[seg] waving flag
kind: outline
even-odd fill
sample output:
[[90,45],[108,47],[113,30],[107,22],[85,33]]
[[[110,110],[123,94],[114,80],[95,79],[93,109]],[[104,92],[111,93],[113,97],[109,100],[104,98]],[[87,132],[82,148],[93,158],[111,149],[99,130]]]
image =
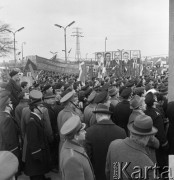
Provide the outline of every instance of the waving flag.
[[85,62],[83,62],[79,64],[79,71],[80,71],[78,80],[82,82],[83,86],[85,84],[86,76],[87,78],[86,66]]
[[54,61],[55,61],[57,56],[58,55],[55,55],[49,60]]

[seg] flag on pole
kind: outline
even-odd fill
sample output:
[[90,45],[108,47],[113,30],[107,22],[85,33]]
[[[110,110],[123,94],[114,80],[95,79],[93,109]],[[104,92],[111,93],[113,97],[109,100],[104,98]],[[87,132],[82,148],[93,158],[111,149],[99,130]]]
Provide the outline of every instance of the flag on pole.
[[36,80],[36,76],[34,72],[33,68],[31,64],[29,64],[29,68],[32,76],[34,80]]
[[57,54],[55,55],[49,60],[54,61],[55,61],[57,56]]
[[85,62],[83,62],[79,64],[79,69],[80,73],[79,71],[79,76],[78,80],[81,81],[82,84],[85,85],[85,82],[87,74],[86,70],[86,66]]

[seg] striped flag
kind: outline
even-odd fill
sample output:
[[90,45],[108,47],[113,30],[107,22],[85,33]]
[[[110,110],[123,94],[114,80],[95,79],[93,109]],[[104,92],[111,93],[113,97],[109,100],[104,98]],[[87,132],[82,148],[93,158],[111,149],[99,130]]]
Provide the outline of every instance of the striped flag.
[[83,62],[79,64],[79,69],[80,73],[79,71],[79,76],[78,80],[81,81],[82,84],[85,85],[85,81],[87,76],[86,67],[86,66],[85,62]]

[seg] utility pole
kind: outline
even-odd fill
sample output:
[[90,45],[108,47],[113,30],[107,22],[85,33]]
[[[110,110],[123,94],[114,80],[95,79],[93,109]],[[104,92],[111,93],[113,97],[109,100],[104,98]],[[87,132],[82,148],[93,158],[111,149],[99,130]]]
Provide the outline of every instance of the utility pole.
[[76,37],[76,47],[75,58],[78,62],[79,64],[80,62],[81,57],[80,46],[80,37],[85,37],[83,36],[82,36],[82,32],[78,31],[81,29],[77,27],[76,29],[75,27],[76,31],[77,32],[73,32],[73,35],[70,35]]
[[173,89],[174,85],[174,69],[173,71],[174,67],[174,2],[173,0],[169,0],[169,77],[168,82],[169,80],[168,85],[168,101],[171,102],[169,101],[174,101],[174,93]]

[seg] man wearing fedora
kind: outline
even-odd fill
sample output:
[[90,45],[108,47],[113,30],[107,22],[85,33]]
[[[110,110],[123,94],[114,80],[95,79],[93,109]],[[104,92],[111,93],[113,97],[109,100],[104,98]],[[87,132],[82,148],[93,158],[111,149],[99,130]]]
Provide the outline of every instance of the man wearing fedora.
[[107,106],[103,104],[98,104],[96,108],[93,112],[96,116],[97,123],[87,129],[86,138],[86,143],[85,143],[88,156],[90,157],[94,170],[94,172],[96,176],[96,180],[106,180],[105,171],[106,157],[109,145],[113,140],[118,139],[122,139],[126,138],[126,134],[125,130],[116,125],[112,122],[111,117],[112,112],[110,112],[108,106]]
[[116,86],[111,86],[108,88],[108,92],[110,97],[109,102],[110,100],[110,107],[112,104],[114,108],[119,102],[118,96],[119,92],[119,89],[116,88]]
[[127,123],[129,123],[133,122],[136,117],[137,116],[145,113],[143,112],[145,109],[145,104],[144,99],[137,95],[135,95],[130,101],[130,109],[131,109],[133,110],[129,117],[129,122]]
[[80,117],[75,115],[68,118],[68,119],[63,125],[61,128],[60,132],[62,136],[64,136],[66,140],[65,141],[62,147],[60,155],[60,165],[61,175],[62,180],[93,180],[95,179],[92,166],[88,156],[85,151],[84,147],[83,146],[83,142],[85,141],[85,137],[86,131],[84,130],[85,128],[85,124],[81,122]]
[[[107,180],[120,179],[120,178],[124,180],[131,179],[155,179],[155,173],[150,168],[147,172],[147,167],[152,167],[153,169],[154,164],[150,158],[149,158],[148,154],[145,149],[146,146],[149,140],[157,133],[157,129],[153,126],[153,122],[151,118],[149,116],[145,115],[140,115],[135,118],[134,122],[130,123],[128,126],[129,132],[130,130],[130,137],[127,138],[123,140],[119,139],[112,142],[109,147],[107,155],[106,164],[106,169],[105,169]],[[141,173],[136,173],[135,172],[135,167],[137,167]],[[136,171],[137,172],[137,168]]]

